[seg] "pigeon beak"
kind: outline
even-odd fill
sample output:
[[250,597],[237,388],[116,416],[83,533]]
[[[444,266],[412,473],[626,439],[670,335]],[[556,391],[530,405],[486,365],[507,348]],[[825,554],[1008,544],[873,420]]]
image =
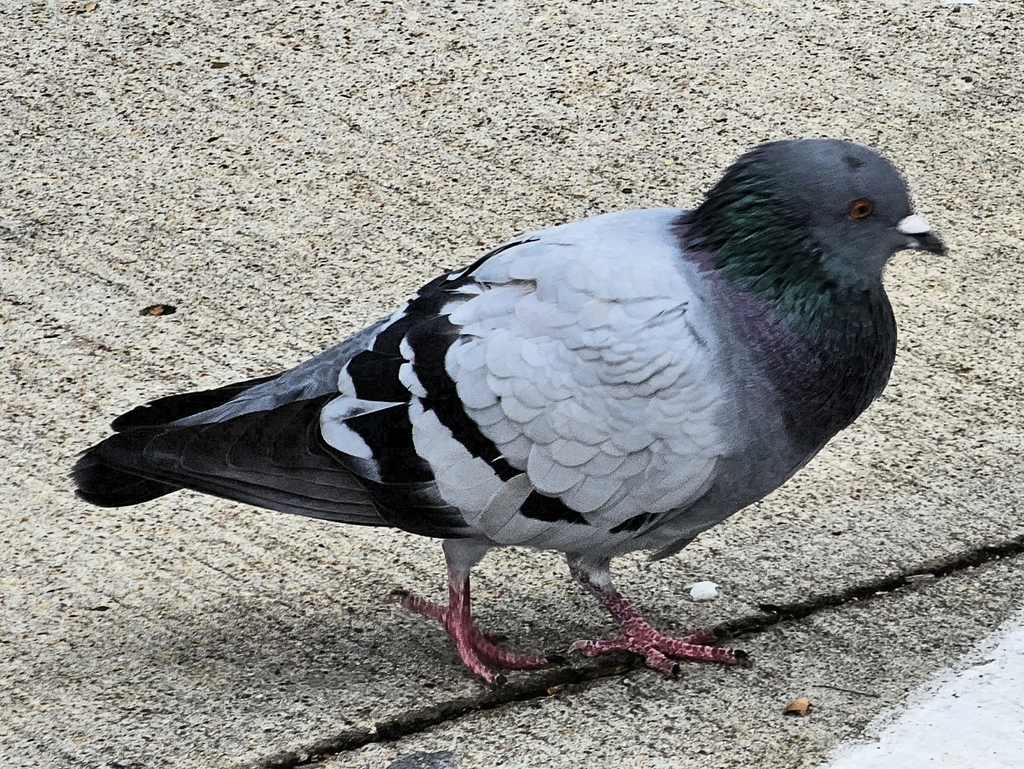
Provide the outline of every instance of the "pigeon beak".
[[898,231],[907,236],[907,243],[906,248],[926,251],[940,255],[946,255],[946,247],[939,237],[932,232],[929,224],[921,215],[912,214],[899,221],[896,227]]

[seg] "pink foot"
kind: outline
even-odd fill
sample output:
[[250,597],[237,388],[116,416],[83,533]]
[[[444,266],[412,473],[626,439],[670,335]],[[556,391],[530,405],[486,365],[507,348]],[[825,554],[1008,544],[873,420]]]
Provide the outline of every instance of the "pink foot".
[[614,640],[579,640],[570,645],[570,651],[580,651],[588,657],[616,651],[624,651],[638,654],[643,657],[646,665],[668,677],[677,677],[680,671],[678,660],[687,660],[728,664],[740,664],[747,658],[745,653],[726,648],[707,645],[715,640],[714,633],[705,630],[683,637],[673,637],[662,634],[642,620],[626,629]]
[[745,663],[748,657],[743,651],[709,645],[717,639],[712,631],[704,630],[682,637],[667,636],[654,629],[625,598],[606,582],[600,583],[588,573],[579,568],[571,567],[571,574],[607,608],[621,628],[620,635],[615,639],[599,641],[579,640],[570,645],[570,651],[580,651],[588,657],[615,651],[625,651],[641,655],[647,666],[658,671],[667,677],[676,677],[680,671],[677,660],[687,660],[735,665]]
[[440,622],[448,634],[455,642],[457,652],[464,663],[473,673],[488,683],[504,683],[504,677],[496,673],[488,664],[507,670],[530,670],[548,667],[555,659],[542,655],[518,654],[497,646],[500,636],[484,633],[474,626],[470,610],[468,577],[464,582],[449,584],[449,606],[433,603],[415,595],[401,593],[401,604],[407,609]]

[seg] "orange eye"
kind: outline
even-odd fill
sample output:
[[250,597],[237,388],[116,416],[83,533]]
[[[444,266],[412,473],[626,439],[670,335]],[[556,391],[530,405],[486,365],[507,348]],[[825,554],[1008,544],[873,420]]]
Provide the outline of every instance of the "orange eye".
[[872,201],[863,197],[852,202],[849,207],[848,212],[851,217],[857,219],[863,219],[871,215],[874,209],[874,205]]

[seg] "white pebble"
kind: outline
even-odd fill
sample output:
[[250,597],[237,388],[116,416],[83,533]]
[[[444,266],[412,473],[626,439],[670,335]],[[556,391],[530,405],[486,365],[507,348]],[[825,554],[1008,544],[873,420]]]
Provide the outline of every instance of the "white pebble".
[[717,590],[718,586],[716,583],[709,581],[701,581],[690,586],[690,595],[693,600],[698,601],[709,601],[715,599],[718,594]]

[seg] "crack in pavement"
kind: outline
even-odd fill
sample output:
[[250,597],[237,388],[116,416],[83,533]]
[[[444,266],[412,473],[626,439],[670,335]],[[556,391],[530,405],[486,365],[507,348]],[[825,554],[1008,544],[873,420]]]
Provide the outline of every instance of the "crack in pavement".
[[[609,654],[598,658],[537,672],[500,686],[483,690],[479,695],[462,697],[412,710],[378,723],[373,728],[347,730],[314,742],[303,748],[273,754],[246,765],[254,769],[290,769],[319,762],[332,756],[357,749],[371,743],[391,742],[456,719],[468,713],[491,710],[508,704],[547,697],[598,679],[616,676],[643,667],[641,659],[633,654]],[[1024,554],[1024,534],[1004,541],[982,545],[967,551],[921,563],[906,571],[849,587],[837,593],[817,595],[803,601],[787,604],[760,604],[763,614],[740,617],[715,627],[714,631],[720,639],[732,639],[764,632],[778,624],[802,619],[819,612],[851,603],[871,600],[932,578],[940,578],[1005,558]]]

